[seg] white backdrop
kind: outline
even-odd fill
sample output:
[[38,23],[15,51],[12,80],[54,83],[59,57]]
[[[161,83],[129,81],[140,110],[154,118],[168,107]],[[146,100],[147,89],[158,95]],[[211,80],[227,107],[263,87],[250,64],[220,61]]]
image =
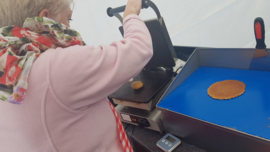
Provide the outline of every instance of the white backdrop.
[[[270,0],[151,0],[156,4],[164,18],[168,30],[174,45],[185,46],[219,47],[222,48],[255,48],[254,24],[255,17],[261,17],[264,19],[266,31],[266,45],[270,47]],[[71,27],[80,32],[85,42],[89,45],[93,45],[97,46],[101,44],[109,44],[114,41],[122,38],[118,28],[121,25],[117,18],[113,17],[112,18],[108,17],[106,11],[108,7],[118,7],[126,4],[127,0],[75,0],[75,5]],[[152,9],[145,10],[142,10],[141,16],[144,20],[154,18],[157,17]]]

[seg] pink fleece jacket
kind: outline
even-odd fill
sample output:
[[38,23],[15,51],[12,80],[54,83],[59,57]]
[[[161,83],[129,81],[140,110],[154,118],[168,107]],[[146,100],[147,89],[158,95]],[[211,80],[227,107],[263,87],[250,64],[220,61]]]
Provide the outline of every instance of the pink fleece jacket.
[[0,152],[123,152],[122,147],[120,142],[115,118],[110,107],[106,97],[118,89],[131,78],[138,74],[151,58],[153,53],[151,37],[147,28],[142,20],[137,15],[130,15],[124,19],[124,27],[125,35],[123,40],[114,42],[109,46],[102,45],[96,48],[92,46],[75,46],[63,49],[64,48],[51,49],[42,54],[34,63],[29,76],[28,83],[28,90],[25,99],[25,103],[21,105],[16,105],[4,102],[0,102]]

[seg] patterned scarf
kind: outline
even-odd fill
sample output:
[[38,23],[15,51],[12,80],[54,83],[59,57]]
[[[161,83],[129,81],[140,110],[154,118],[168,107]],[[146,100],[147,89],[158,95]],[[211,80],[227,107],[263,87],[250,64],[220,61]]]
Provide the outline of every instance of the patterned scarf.
[[34,18],[27,18],[22,28],[15,26],[11,26],[0,28],[0,100],[16,104],[22,104],[24,101],[24,97],[28,86],[27,81],[29,73],[31,69],[33,63],[39,56],[43,52],[49,49],[54,49],[58,47],[64,48],[75,45],[85,45],[79,33],[56,21],[43,17],[36,17]]

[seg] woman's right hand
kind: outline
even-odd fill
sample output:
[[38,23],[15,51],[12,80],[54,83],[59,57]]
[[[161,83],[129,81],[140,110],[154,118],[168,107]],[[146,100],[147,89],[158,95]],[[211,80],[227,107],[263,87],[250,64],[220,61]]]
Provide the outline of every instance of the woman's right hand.
[[140,11],[142,7],[142,0],[128,0],[128,3],[127,3],[125,11],[123,17],[124,18],[131,14],[134,14],[139,15],[140,13]]

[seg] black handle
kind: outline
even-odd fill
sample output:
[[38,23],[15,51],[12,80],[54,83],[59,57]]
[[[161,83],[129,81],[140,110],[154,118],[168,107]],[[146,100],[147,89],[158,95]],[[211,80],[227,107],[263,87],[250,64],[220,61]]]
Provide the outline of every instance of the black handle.
[[[126,7],[126,4],[125,6],[117,7],[118,8],[113,8],[109,7],[107,10],[107,12],[108,16],[112,17],[115,15],[113,14],[124,12]],[[142,8],[148,8],[149,7],[148,2],[150,0],[142,0]]]
[[257,42],[256,49],[266,49],[265,40],[265,29],[264,22],[262,18],[259,17],[255,19],[254,24],[255,37]]

